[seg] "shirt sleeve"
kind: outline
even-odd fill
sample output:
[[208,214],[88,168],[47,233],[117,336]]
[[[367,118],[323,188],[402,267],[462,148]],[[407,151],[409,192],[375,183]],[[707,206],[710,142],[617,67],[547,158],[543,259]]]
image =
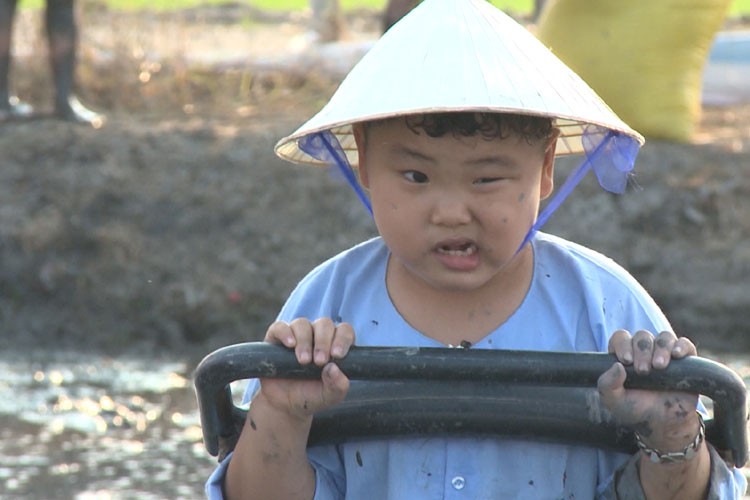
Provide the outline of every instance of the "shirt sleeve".
[[[743,500],[747,487],[747,481],[741,471],[727,465],[716,450],[708,443],[711,461],[710,489],[707,496],[707,500]],[[615,500],[620,499],[645,500],[645,496],[641,486],[638,471],[638,464],[641,458],[640,453],[636,453],[620,468],[616,471],[611,482],[607,486],[600,498],[602,500]]]
[[[316,487],[314,500],[331,500],[345,497],[345,481],[343,462],[337,446],[320,446],[308,449],[309,461],[315,473],[315,481]],[[223,500],[223,486],[228,465],[232,456],[231,451],[212,473],[205,484],[206,497],[210,500]],[[248,404],[260,386],[259,379],[249,379],[242,400],[243,404]]]
[[337,446],[330,445],[326,446],[317,446],[308,449],[308,456],[309,462],[315,473],[315,491],[314,500],[327,500],[342,499],[345,497],[346,485],[343,462]]
[[[336,447],[332,446],[316,447],[309,450],[310,463],[315,472],[315,482],[316,486],[314,500],[330,500],[344,498],[345,493],[345,481],[341,459]],[[231,451],[227,456],[212,473],[205,484],[205,492],[207,500],[224,500],[223,487],[228,465],[232,455]]]
[[212,473],[205,484],[206,499],[211,500],[224,500],[223,487],[227,468],[231,458],[232,454],[231,451]]

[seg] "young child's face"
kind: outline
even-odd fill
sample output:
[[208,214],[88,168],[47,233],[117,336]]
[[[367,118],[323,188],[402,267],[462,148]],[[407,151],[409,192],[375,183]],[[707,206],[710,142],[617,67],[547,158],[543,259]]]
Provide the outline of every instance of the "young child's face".
[[554,139],[532,144],[514,134],[506,138],[487,139],[480,136],[457,137],[449,133],[439,138],[431,138],[422,130],[412,131],[403,119],[393,119],[364,128],[356,125],[355,135],[359,152],[360,181],[369,190],[375,222],[394,259],[392,264],[401,265],[410,273],[433,287],[456,291],[481,287],[496,277],[513,260],[522,241],[535,220],[541,200],[551,193],[553,185]]

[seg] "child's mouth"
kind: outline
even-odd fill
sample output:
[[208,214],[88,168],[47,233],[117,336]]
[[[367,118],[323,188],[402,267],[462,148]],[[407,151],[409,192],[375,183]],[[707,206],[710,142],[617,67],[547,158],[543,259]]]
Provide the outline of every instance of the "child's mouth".
[[435,247],[435,255],[438,261],[446,268],[454,271],[463,272],[469,272],[475,270],[479,264],[479,248],[477,244],[468,240],[455,240],[451,241],[445,241]]
[[468,242],[457,244],[450,244],[442,245],[437,247],[437,252],[444,255],[455,256],[469,256],[474,254],[478,251],[478,247],[474,243]]

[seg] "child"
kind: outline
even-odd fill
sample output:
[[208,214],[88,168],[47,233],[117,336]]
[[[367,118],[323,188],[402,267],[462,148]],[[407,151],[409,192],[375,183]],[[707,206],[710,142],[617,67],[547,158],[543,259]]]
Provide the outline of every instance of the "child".
[[[639,373],[666,367],[671,359],[697,354],[690,340],[675,337],[659,308],[637,282],[615,263],[588,249],[537,230],[587,170],[593,169],[604,187],[621,192],[642,138],[614,115],[587,86],[526,31],[484,0],[426,0],[387,32],[352,71],[323,110],[276,147],[282,157],[301,162],[338,165],[347,175],[355,167],[360,179],[352,184],[371,210],[380,235],[321,264],[298,285],[264,339],[294,349],[300,363],[324,366],[320,381],[264,379],[247,390],[254,397],[237,447],[206,484],[210,498],[378,499],[641,498],[740,498],[746,483],[739,471],[729,469],[705,440],[695,394],[624,390],[624,364],[633,364]],[[350,382],[331,360],[344,357],[352,344],[365,345],[439,347],[470,344],[471,348],[614,352],[619,360],[599,380],[599,397],[615,418],[638,431],[643,450],[631,457],[587,447],[488,437],[411,437],[305,448],[313,414],[343,401]],[[538,216],[539,203],[552,193],[554,156],[586,150],[586,159]]]

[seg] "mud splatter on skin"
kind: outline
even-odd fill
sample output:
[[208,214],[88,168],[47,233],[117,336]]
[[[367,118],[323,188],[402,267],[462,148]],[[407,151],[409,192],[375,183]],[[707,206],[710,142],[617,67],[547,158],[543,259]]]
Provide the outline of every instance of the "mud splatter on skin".
[[269,443],[270,449],[262,451],[262,461],[265,463],[271,464],[279,462],[281,458],[281,446],[278,438],[274,432],[269,435]]
[[257,427],[253,419],[251,417],[249,420],[249,423],[251,427],[254,431],[257,430]]
[[663,349],[668,347],[668,340],[661,337],[658,337],[656,341],[656,346]]
[[653,434],[653,430],[647,420],[635,423],[632,427],[632,429],[643,437],[648,438]]
[[679,419],[683,419],[688,416],[691,410],[686,409],[681,398],[675,398],[674,400],[666,399],[663,404],[668,414],[674,407],[673,416]]
[[651,341],[647,339],[642,339],[637,342],[637,346],[640,351],[646,351],[650,349],[652,345]]
[[680,400],[677,400],[677,402],[678,410],[675,410],[675,414],[678,418],[683,419],[687,417],[691,411],[685,408]]
[[519,203],[520,202],[523,202],[525,200],[526,196],[526,194],[525,193],[521,193],[518,198]]

